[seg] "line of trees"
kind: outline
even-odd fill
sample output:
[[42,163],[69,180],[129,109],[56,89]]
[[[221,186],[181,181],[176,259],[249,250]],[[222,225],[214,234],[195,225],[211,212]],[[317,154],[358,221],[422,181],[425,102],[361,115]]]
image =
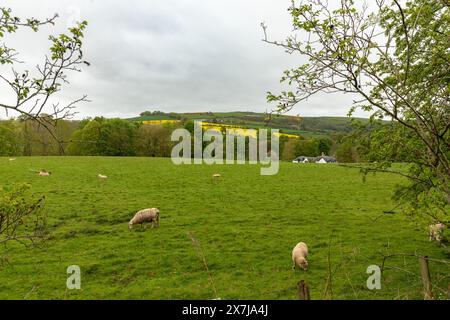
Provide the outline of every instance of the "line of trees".
[[[148,125],[122,119],[110,119],[99,117],[78,121],[60,120],[55,127],[45,128],[32,119],[22,117],[17,119],[0,121],[0,156],[60,156],[64,155],[75,156],[129,156],[170,157],[172,148],[174,144],[171,140],[171,134],[174,129],[182,127],[193,133],[194,125],[192,120],[182,121],[176,124]],[[385,124],[369,130],[358,130],[349,134],[341,133],[333,133],[327,136],[306,139],[302,137],[294,138],[280,137],[280,160],[290,161],[299,156],[318,156],[322,154],[336,156],[339,162],[362,162],[379,160],[376,154],[377,150],[384,145],[383,141],[375,141],[375,138],[384,136],[380,130],[386,130]],[[392,158],[395,160],[405,161],[400,154]],[[205,141],[204,146],[210,144]]]
[[45,127],[32,119],[25,119],[21,117],[17,120],[10,120],[0,121],[0,156],[35,156],[40,155],[44,156],[57,155],[63,155],[65,150],[61,148],[59,141],[68,141],[73,133],[78,127],[78,121],[73,121],[59,120],[57,126]]
[[143,125],[139,122],[135,122],[119,119],[108,119],[99,117],[92,120],[85,120],[80,123],[80,128],[73,133],[71,141],[68,147],[68,155],[75,155],[114,156],[138,156],[161,157],[166,157],[170,156],[172,143],[170,139],[171,132],[175,128],[172,124],[162,125]]
[[146,125],[121,119],[108,119],[101,117],[79,121],[60,120],[56,126],[51,128],[52,132],[32,120],[10,120],[0,121],[0,156],[55,156],[59,155],[88,156],[137,156],[166,157],[170,156],[171,146],[170,135],[174,128],[171,124],[163,125]]
[[320,138],[302,139],[290,139],[286,141],[282,149],[281,158],[283,160],[289,161],[299,156],[309,156],[313,157],[323,155],[330,155],[331,150],[333,145],[333,141],[330,138],[324,137]]

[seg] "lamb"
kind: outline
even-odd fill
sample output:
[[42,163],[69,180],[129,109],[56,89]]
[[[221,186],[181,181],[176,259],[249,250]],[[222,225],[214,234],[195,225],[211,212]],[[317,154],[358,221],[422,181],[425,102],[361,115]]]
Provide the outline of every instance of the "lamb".
[[106,175],[98,174],[98,178],[101,180],[106,180],[108,177]]
[[211,177],[211,182],[213,182],[221,177],[221,174],[215,173],[217,174],[213,174]]
[[429,226],[429,241],[435,240],[439,243],[441,243],[443,240],[443,236],[442,234],[445,227],[446,226],[442,223],[436,223],[438,224],[433,224]]
[[50,176],[51,174],[51,172],[49,172],[44,169],[43,169],[39,171],[38,175],[41,176]]
[[301,267],[303,270],[307,270],[308,264],[306,258],[308,255],[308,248],[305,242],[299,242],[294,248],[292,252],[293,270],[297,266]]
[[129,225],[129,229],[131,230],[132,229],[134,225],[140,224],[141,225],[146,222],[151,223],[151,229],[155,226],[159,226],[160,211],[156,208],[147,208],[149,209],[144,209],[137,212],[134,217],[130,220]]

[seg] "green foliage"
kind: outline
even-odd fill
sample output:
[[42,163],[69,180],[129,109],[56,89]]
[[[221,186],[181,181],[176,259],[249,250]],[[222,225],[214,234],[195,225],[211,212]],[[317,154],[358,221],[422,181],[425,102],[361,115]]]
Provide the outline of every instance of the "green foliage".
[[297,155],[313,156],[317,156],[321,154],[319,154],[318,141],[314,140],[296,140],[297,144],[296,145],[296,150],[295,150]]
[[61,34],[57,37],[53,36],[48,37],[52,42],[52,47],[50,48],[51,56],[52,60],[58,60],[65,59],[68,53],[72,53],[74,50],[79,52],[80,56],[82,54],[80,50],[82,45],[82,40],[84,36],[83,31],[87,25],[87,21],[83,21],[78,23],[75,27],[69,28],[70,35],[65,34]]
[[[33,18],[23,19],[12,14],[12,10],[10,8],[0,7],[0,38],[4,38],[6,34],[15,32],[21,27],[25,28],[29,28],[36,32],[37,32],[40,26],[44,24],[53,24],[56,17],[56,15],[52,18],[41,21],[37,19]],[[15,57],[17,53],[13,48],[8,47],[3,43],[0,49],[0,64],[12,64],[16,61]]]
[[29,242],[33,243],[44,238],[45,234],[46,217],[41,210],[44,198],[43,197],[36,200],[30,198],[26,192],[31,186],[27,184],[20,184],[12,187],[8,190],[2,190],[0,187],[0,244],[4,244],[10,241],[17,241],[25,244]]
[[171,135],[172,131],[170,127],[159,125],[143,125],[136,131],[136,139],[135,143],[136,149],[136,154],[140,156],[155,157],[170,157],[172,148]]
[[[320,92],[330,93],[337,92],[350,93],[358,96],[355,105],[350,109],[349,116],[358,108],[371,113],[371,121],[366,126],[372,126],[382,119],[390,119],[392,123],[372,130],[362,130],[359,142],[354,136],[344,141],[337,151],[338,157],[347,162],[365,160],[377,163],[370,169],[364,167],[364,172],[392,170],[392,161],[410,162],[407,172],[398,173],[409,177],[409,185],[396,192],[396,198],[401,198],[405,214],[414,215],[418,213],[424,218],[434,217],[437,210],[444,215],[437,221],[446,222],[450,212],[450,90],[448,72],[450,65],[449,59],[450,9],[447,1],[414,0],[410,1],[376,1],[366,10],[351,0],[343,0],[336,4],[322,1],[308,0],[300,2],[294,0],[289,10],[292,17],[293,33],[283,42],[270,41],[267,37],[267,27],[263,25],[266,42],[282,47],[290,54],[297,53],[307,59],[306,63],[284,72],[281,81],[294,88],[279,94],[268,93],[267,101],[277,103],[276,112],[288,112],[298,103]],[[427,219],[431,222],[437,219]]]
[[191,134],[194,134],[194,122],[193,120],[189,120],[184,123],[184,129],[188,130]]
[[21,154],[23,146],[23,141],[21,131],[17,123],[13,121],[4,121],[0,123],[0,155],[5,156],[13,156]]
[[102,156],[130,156],[135,155],[135,145],[134,145],[136,133],[139,125],[136,123],[120,119],[109,119],[98,117],[85,123],[84,123],[82,128],[73,133],[72,141],[68,147],[69,153],[70,154]]
[[416,152],[424,147],[420,141],[411,131],[395,122],[383,125],[379,123],[375,125],[369,130],[365,127],[361,128],[351,136],[354,144],[359,146],[360,151],[366,161],[371,162],[383,163],[388,167],[390,163],[397,162],[414,162],[418,155]]
[[333,143],[331,139],[326,137],[322,137],[322,138],[317,139],[317,147],[319,155],[325,154],[323,155],[329,155],[330,153],[331,148],[332,144]]
[[[330,155],[331,147],[333,143],[331,139],[324,137],[313,139],[315,138],[307,139],[289,139],[284,143],[282,148],[280,148],[281,152],[281,160],[291,161],[297,157],[300,156],[314,157],[322,155]],[[280,140],[280,144],[282,143]]]
[[[397,186],[396,191],[394,195],[394,199],[403,204],[403,210],[409,217],[426,225],[433,223],[440,222],[450,226],[450,207],[446,195],[440,187],[438,179],[434,178],[432,173],[428,167],[420,164],[410,164],[407,171],[404,172],[405,175],[411,175],[415,178],[406,185]],[[431,188],[428,183],[432,184]],[[423,183],[424,179],[427,183]]]
[[359,159],[359,155],[357,149],[357,148],[350,139],[345,139],[339,146],[336,151],[336,160],[340,163],[355,163],[360,162]]
[[145,112],[141,112],[140,115],[141,117],[156,116],[160,116],[165,115],[165,113],[161,111],[143,111]]

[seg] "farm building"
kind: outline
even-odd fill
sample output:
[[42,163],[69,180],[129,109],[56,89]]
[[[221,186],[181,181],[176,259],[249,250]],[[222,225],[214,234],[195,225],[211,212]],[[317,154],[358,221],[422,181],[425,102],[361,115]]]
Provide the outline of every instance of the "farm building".
[[311,163],[315,162],[314,157],[311,157],[301,156],[296,158],[291,162],[296,163]]
[[315,157],[300,156],[291,161],[294,163],[335,163],[337,162],[335,157],[328,156],[322,155],[323,156]]

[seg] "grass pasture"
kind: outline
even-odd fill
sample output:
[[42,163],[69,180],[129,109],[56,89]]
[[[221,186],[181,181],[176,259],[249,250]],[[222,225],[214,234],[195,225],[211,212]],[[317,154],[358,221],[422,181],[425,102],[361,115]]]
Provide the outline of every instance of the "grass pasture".
[[[328,275],[328,253],[332,262],[332,299],[422,299],[417,258],[399,257],[388,260],[382,279],[382,290],[368,290],[366,286],[366,268],[373,264],[381,264],[383,254],[394,253],[423,254],[439,259],[450,258],[437,245],[428,241],[426,230],[419,228],[399,214],[388,215],[382,213],[395,207],[389,198],[395,185],[403,182],[400,177],[387,174],[372,175],[364,183],[358,171],[331,165],[282,163],[278,175],[260,177],[258,165],[173,165],[169,159],[142,158],[66,157],[29,157],[11,161],[0,157],[0,186],[9,186],[17,182],[29,182],[34,195],[45,195],[50,239],[39,248],[29,248],[17,243],[0,246],[0,299],[214,299],[297,299],[295,284],[302,278],[309,282],[312,300],[326,298],[324,294]],[[159,207],[161,211],[161,227],[154,229],[129,231],[127,223],[136,210],[146,207]],[[298,241],[307,241],[310,250],[309,271],[291,270],[291,250]],[[447,289],[450,275],[448,265],[430,263],[433,284]],[[80,265],[82,290],[66,290],[66,268],[70,265]],[[211,280],[188,233],[192,233],[201,245],[208,264]],[[28,169],[44,168],[54,173],[49,177],[39,177]],[[222,175],[219,181],[212,182],[211,176],[214,172]],[[100,172],[110,178],[101,182],[96,177]]]

